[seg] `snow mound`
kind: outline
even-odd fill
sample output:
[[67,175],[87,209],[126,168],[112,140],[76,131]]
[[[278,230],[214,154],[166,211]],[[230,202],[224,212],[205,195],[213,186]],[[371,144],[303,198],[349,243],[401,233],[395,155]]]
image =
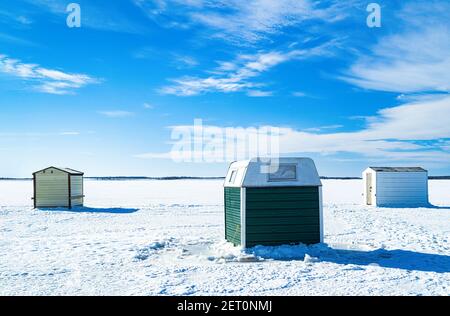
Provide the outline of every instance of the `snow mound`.
[[134,257],[136,260],[141,261],[147,260],[150,256],[165,248],[169,247],[174,241],[174,240],[175,239],[171,238],[165,240],[155,241],[151,243],[144,247],[137,249],[136,254]]
[[310,246],[303,244],[297,244],[293,245],[269,246],[256,246],[247,250],[247,252],[256,256],[263,259],[282,260],[299,260],[311,263],[320,261],[315,257],[320,257],[321,254],[330,250],[327,245],[323,244],[310,245]]
[[299,260],[308,263],[312,263],[321,261],[317,258],[322,253],[330,251],[330,248],[323,244],[307,246],[303,244],[274,246],[257,246],[247,249],[243,249],[234,246],[230,243],[226,242],[220,242],[215,245],[214,250],[214,254],[208,257],[208,260],[218,263],[239,262],[258,262],[268,260],[279,260],[283,261],[292,260]]
[[262,261],[263,259],[257,257],[253,254],[245,252],[245,251],[238,247],[236,247],[232,244],[228,242],[224,241],[216,242],[212,248],[211,246],[212,254],[207,257],[208,260],[219,264],[233,262],[251,262]]

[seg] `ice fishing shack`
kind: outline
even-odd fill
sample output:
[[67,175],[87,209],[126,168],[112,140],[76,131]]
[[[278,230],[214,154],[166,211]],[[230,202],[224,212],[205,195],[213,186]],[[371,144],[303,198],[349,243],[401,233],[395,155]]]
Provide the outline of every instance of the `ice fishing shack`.
[[302,243],[307,244],[323,243],[322,185],[313,160],[308,158],[287,158],[267,159],[255,158],[250,160],[234,162],[230,165],[224,184],[225,226],[225,239],[235,245],[239,245],[245,248],[261,245],[276,245]]
[[370,205],[384,207],[414,207],[429,206],[428,191],[428,171],[420,167],[369,167],[363,173],[364,192],[363,195],[365,205]]
[[82,172],[67,168],[48,167],[48,168],[33,173],[33,184],[34,190],[33,194],[34,208],[47,208],[62,207],[70,209],[75,206],[82,206],[84,201],[84,196],[83,179],[84,173]]

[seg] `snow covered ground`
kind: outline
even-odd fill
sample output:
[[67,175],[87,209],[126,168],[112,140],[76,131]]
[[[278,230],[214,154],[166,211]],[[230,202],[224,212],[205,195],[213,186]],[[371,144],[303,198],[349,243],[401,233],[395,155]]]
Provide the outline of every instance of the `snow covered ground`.
[[85,181],[86,208],[72,211],[54,210],[33,210],[31,205],[32,181],[0,181],[0,295],[262,295],[450,295],[450,181],[430,181],[430,198],[435,208],[404,209],[372,208],[361,205],[362,182],[358,180],[324,180],[325,244],[312,246],[257,247],[244,253],[223,241],[223,192],[221,180],[185,180],[181,181]]

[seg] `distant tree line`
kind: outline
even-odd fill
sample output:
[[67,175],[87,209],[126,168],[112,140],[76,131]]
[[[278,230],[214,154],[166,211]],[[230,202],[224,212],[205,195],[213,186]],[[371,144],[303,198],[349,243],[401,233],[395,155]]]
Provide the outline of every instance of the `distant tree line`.
[[[109,177],[84,177],[89,180],[108,181],[134,180],[224,180],[226,177],[200,177],[178,176],[159,177],[129,176],[111,176]],[[321,179],[326,180],[361,180],[361,177],[332,177],[322,176]],[[0,180],[19,181],[24,181],[28,180],[29,182],[33,178],[14,178],[0,177]],[[450,176],[429,176],[429,180],[450,180]]]

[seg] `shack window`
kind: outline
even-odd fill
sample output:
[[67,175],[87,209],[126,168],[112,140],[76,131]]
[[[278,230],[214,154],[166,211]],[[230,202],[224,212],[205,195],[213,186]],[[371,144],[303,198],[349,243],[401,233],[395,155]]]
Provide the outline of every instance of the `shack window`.
[[269,181],[296,181],[297,179],[297,166],[294,164],[280,164],[276,170],[270,173],[269,174]]
[[231,174],[229,182],[232,184],[234,184],[236,178],[237,172],[237,170],[233,170]]

